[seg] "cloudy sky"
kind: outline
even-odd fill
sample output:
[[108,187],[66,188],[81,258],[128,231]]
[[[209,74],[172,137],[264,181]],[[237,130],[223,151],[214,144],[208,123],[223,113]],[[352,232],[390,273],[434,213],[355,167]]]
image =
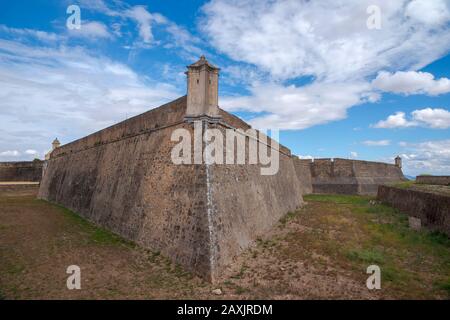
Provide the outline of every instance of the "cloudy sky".
[[[392,162],[397,153],[403,157],[405,174],[450,174],[450,0],[348,0],[344,1],[260,0],[153,0],[149,1],[91,0],[78,1],[52,0],[13,0],[0,3],[0,162],[42,158],[55,137],[66,143],[186,94],[185,66],[195,61],[202,54],[221,68],[220,105],[259,128],[277,128],[281,130],[280,141],[301,157],[340,157]],[[78,5],[81,13],[81,29],[71,29],[66,26],[72,12],[69,5]]]

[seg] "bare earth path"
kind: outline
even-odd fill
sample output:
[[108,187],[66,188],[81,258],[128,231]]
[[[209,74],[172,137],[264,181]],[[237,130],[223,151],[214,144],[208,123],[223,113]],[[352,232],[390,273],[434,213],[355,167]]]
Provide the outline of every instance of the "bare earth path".
[[[193,276],[155,252],[142,249],[102,229],[96,227],[66,209],[35,199],[37,187],[17,188],[0,186],[0,298],[7,299],[198,299],[333,299],[427,298],[447,299],[450,289],[450,241],[444,236],[427,232],[413,232],[407,228],[406,218],[389,207],[370,203],[368,198],[348,196],[306,196],[308,203],[303,209],[287,215],[282,221],[235,261],[224,274],[221,282],[213,285]],[[371,264],[379,265],[382,272],[382,290],[371,291],[366,288],[366,267]],[[73,264],[81,266],[82,290],[68,290],[66,286],[66,267]],[[217,288],[222,290],[222,295],[214,295],[211,291]]]

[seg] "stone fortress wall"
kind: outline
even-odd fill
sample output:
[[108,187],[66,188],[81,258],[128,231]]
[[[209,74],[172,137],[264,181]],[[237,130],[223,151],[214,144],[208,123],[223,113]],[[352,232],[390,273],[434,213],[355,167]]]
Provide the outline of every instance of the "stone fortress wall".
[[[280,145],[279,150],[273,150],[274,141],[269,139],[263,147],[279,154],[279,171],[273,175],[261,175],[261,164],[192,164],[173,164],[171,157],[172,148],[179,143],[170,140],[174,129],[186,129],[194,137],[194,121],[201,122],[203,128],[213,128],[223,132],[230,130],[245,136],[247,152],[250,139],[256,138],[244,132],[251,127],[240,119],[211,104],[214,100],[190,95],[207,95],[214,98],[217,93],[191,89],[206,83],[212,78],[210,90],[218,90],[213,80],[218,76],[218,70],[203,58],[188,68],[188,95],[142,114],[62,146],[55,142],[57,147],[50,153],[41,183],[38,197],[65,206],[87,219],[145,247],[157,251],[196,274],[214,282],[220,275],[224,267],[232,262],[234,257],[271,228],[283,215],[300,207],[303,203],[303,194],[321,191],[340,193],[342,186],[350,193],[364,192],[370,184],[385,181],[384,175],[400,175],[387,164],[361,166],[358,162],[320,160],[316,163],[307,163],[292,156],[289,149]],[[195,80],[202,76],[202,82]]]
[[39,190],[39,198],[63,205],[91,221],[143,246],[162,253],[176,262],[206,278],[210,277],[208,222],[207,218],[206,175],[205,167],[201,165],[172,165],[170,154],[173,144],[170,140],[173,129],[184,127],[191,131],[190,125],[182,123],[186,105],[186,96],[170,103],[55,149],[51,156]]
[[44,162],[39,160],[33,160],[35,161],[11,162],[0,162],[0,182],[38,182],[41,180],[43,167]]
[[310,180],[311,186],[304,186],[304,190],[311,191],[308,193],[327,194],[349,194],[376,195],[379,185],[402,181],[406,180],[399,166],[392,164],[377,162],[357,160],[334,158],[307,160],[297,158],[294,160],[299,178],[306,183]]
[[445,185],[450,186],[450,176],[437,176],[425,175],[421,175],[416,177],[416,181],[417,183],[426,184],[441,185]]
[[[260,165],[208,165],[204,164],[176,165],[171,162],[171,150],[176,143],[170,140],[173,130],[179,128],[187,129],[193,137],[193,124],[184,120],[186,109],[186,95],[172,102],[63,146],[55,149],[52,153],[39,190],[39,198],[63,205],[91,221],[143,246],[158,251],[195,273],[213,281],[219,276],[222,269],[232,261],[235,256],[265,232],[287,212],[296,210],[302,203],[301,192],[289,151],[286,147],[280,146],[280,169],[278,174],[271,176],[261,176]],[[231,128],[244,130],[251,128],[244,122],[220,109],[221,122],[210,123],[203,121],[204,125],[222,130]]]

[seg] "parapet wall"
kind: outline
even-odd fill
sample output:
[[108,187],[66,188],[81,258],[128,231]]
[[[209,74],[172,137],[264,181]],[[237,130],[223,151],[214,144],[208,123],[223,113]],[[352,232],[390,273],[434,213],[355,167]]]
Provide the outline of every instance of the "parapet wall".
[[116,142],[124,139],[133,137],[159,130],[163,127],[172,126],[182,123],[186,110],[186,95],[176,100],[119,123],[57,148],[52,153],[52,158],[73,153],[107,144]]
[[45,162],[38,160],[33,161],[21,162],[0,162],[0,181],[15,182],[39,182],[42,177],[43,163]]
[[[332,159],[326,159],[304,160],[299,159],[295,160],[298,177],[304,181],[308,181],[304,177],[307,171],[306,167],[309,165],[311,186],[310,190],[314,193],[325,194],[353,194],[376,195],[377,191],[379,185],[405,180],[402,172],[400,168],[392,164],[358,160],[342,159],[338,158]],[[308,192],[308,186],[303,188]]]
[[416,181],[417,183],[426,184],[443,185],[447,185],[450,186],[450,176],[432,176],[424,175],[422,176],[418,176],[416,177]]

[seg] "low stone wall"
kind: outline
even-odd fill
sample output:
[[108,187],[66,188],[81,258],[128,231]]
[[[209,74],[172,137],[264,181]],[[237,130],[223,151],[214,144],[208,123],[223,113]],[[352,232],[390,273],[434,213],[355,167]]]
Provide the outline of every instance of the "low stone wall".
[[19,182],[17,181],[39,182],[42,177],[42,171],[44,162],[36,160],[35,161],[19,162],[0,162],[0,181]]
[[425,176],[417,176],[416,179],[416,183],[427,184],[441,185],[445,185],[450,186],[450,176],[428,176],[423,175]]
[[420,219],[422,225],[432,230],[436,230],[445,233],[450,237],[450,197],[442,195],[412,190],[403,189],[389,186],[379,186],[378,191],[377,198],[381,201],[390,205],[404,213],[415,218]]

